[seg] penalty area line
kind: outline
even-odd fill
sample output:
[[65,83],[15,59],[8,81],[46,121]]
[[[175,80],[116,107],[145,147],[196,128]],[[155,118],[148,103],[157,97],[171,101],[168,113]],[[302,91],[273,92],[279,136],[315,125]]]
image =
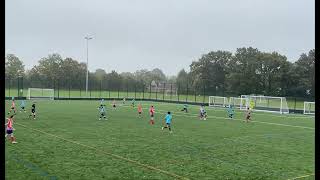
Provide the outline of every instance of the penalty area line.
[[156,167],[141,163],[137,161],[123,157],[123,156],[118,155],[108,152],[102,150],[95,147],[83,144],[80,143],[75,141],[69,140],[59,136],[39,130],[39,129],[32,128],[25,125],[18,123],[14,123],[16,124],[23,127],[45,134],[70,143],[76,144],[80,146],[95,150],[102,153],[106,154],[115,158],[123,160],[131,163],[142,167],[147,169],[157,171],[163,174],[165,174],[175,178],[187,180],[191,180],[189,178],[178,175],[161,169],[157,168]]

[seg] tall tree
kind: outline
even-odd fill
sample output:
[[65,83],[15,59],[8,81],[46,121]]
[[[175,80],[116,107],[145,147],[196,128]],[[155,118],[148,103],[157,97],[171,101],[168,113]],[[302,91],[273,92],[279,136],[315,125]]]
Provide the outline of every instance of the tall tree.
[[8,54],[5,59],[5,77],[8,78],[13,79],[18,77],[24,75],[25,70],[24,67],[25,67],[23,63],[18,57],[13,54]]

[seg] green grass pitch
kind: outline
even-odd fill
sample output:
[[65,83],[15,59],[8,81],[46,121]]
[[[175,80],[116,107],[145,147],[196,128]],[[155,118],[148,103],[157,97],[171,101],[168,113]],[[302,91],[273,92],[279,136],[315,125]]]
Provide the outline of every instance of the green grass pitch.
[[[306,177],[303,179],[314,179],[314,149],[315,145],[314,138],[315,133],[314,124],[314,117],[301,115],[284,115],[268,113],[253,112],[253,122],[249,123],[242,122],[245,112],[237,111],[233,120],[227,118],[226,110],[221,108],[212,108],[206,107],[208,117],[206,121],[200,121],[198,117],[199,106],[189,106],[190,112],[186,113],[180,111],[183,105],[163,103],[141,102],[144,109],[143,118],[138,118],[137,107],[133,108],[128,104],[119,106],[114,112],[107,101],[107,112],[108,120],[98,120],[98,101],[38,101],[37,103],[37,120],[29,119],[31,102],[27,101],[27,113],[17,113],[14,126],[18,144],[12,144],[6,140],[5,150],[6,156],[5,172],[7,180],[48,179],[171,179],[291,179],[298,177]],[[161,130],[166,111],[171,111],[173,115],[172,129],[173,133],[169,134],[168,129]],[[155,107],[155,125],[148,124],[149,119],[148,108],[152,103]],[[6,100],[6,111],[8,111],[10,102]]]

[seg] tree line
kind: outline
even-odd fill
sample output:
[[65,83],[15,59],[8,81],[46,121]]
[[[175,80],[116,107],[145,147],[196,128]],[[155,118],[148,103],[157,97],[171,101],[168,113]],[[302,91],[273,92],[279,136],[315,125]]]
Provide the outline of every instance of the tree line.
[[[146,90],[152,81],[159,82],[174,83],[178,88],[179,93],[185,94],[188,93],[228,96],[238,96],[244,94],[257,94],[273,96],[280,96],[303,97],[314,98],[315,88],[315,50],[313,49],[306,53],[301,54],[298,60],[294,62],[287,61],[287,57],[276,52],[262,52],[255,48],[249,47],[237,48],[235,54],[228,51],[212,51],[203,55],[197,60],[192,62],[189,71],[182,69],[176,76],[168,77],[158,68],[151,70],[144,69],[133,72],[128,72],[118,73],[114,70],[108,73],[102,69],[98,69],[94,72],[89,72],[89,88],[97,90],[99,89],[117,91],[139,91]],[[51,54],[39,60],[37,65],[35,65],[30,69],[26,71],[22,61],[15,54],[6,54],[5,67],[6,87],[10,81],[12,87],[16,86],[16,83],[11,83],[19,77],[23,77],[24,86],[29,87],[71,89],[85,89],[86,69],[86,64],[71,58],[63,58],[58,54]]]

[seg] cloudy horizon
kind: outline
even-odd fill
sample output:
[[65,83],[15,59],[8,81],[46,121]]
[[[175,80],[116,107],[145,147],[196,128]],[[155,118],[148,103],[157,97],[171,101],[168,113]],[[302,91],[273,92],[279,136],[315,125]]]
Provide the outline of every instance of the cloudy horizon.
[[234,53],[237,48],[251,46],[265,52],[276,51],[285,56],[292,62],[297,60],[301,54],[315,48],[315,11],[314,0],[284,0],[280,1],[270,0],[213,1],[205,0],[168,0],[151,2],[146,0],[122,0],[118,1],[76,0],[65,1],[59,0],[32,0],[28,1],[20,0],[5,0],[5,44],[6,48],[5,53],[15,54],[23,61],[27,69],[37,64],[40,59],[54,53],[60,54],[63,58],[70,57],[81,62],[86,62],[86,42],[84,38],[88,34],[94,38],[89,41],[89,70],[93,71],[99,68],[104,69],[108,72],[115,70],[119,72],[134,72],[141,69],[150,69],[159,68],[168,76],[176,75],[183,68],[188,70],[192,61],[196,60],[209,51],[224,50]]

